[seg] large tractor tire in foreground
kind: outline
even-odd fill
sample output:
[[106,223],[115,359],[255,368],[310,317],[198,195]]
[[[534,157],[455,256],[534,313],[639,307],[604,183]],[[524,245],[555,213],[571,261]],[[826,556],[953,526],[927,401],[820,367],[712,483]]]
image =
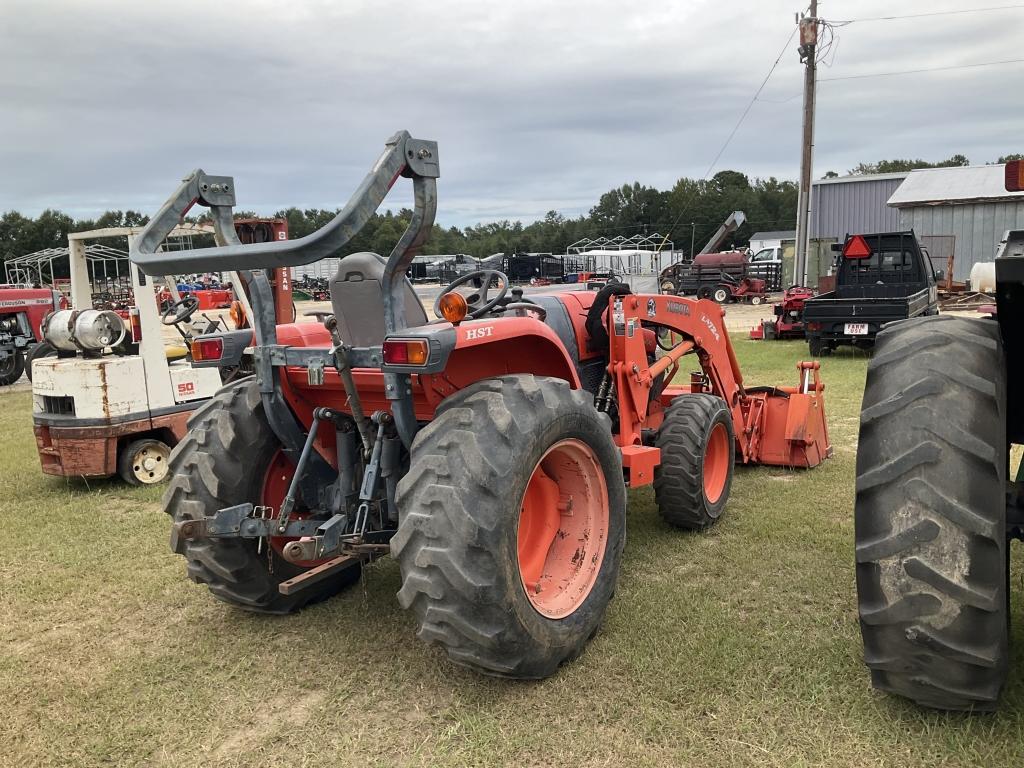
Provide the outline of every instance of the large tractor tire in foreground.
[[420,431],[412,447],[410,470],[398,485],[399,528],[391,543],[403,577],[398,601],[416,615],[420,638],[443,646],[452,660],[491,675],[532,679],[545,678],[578,655],[597,631],[615,588],[625,537],[625,493],[620,455],[604,418],[594,409],[592,396],[557,379],[514,375],[481,381],[449,397],[437,411],[434,421]]
[[867,376],[858,446],[855,520],[858,598],[865,657],[875,687],[935,708],[955,710],[993,709],[1006,677],[1008,665],[1008,568],[1005,526],[1006,410],[1005,368],[998,326],[993,321],[937,316],[899,323],[880,332]]
[[[278,511],[294,471],[268,423],[255,379],[247,379],[223,388],[189,419],[189,432],[172,453],[168,462],[173,473],[162,503],[175,522],[200,519],[226,507],[245,503],[264,504]],[[356,564],[327,581],[289,596],[280,595],[278,585],[306,570],[281,558],[282,546],[291,540],[270,538],[259,551],[256,539],[202,539],[178,541],[176,551],[187,559],[187,573],[194,582],[206,584],[214,597],[250,611],[279,614],[294,611],[309,603],[320,600],[359,580],[360,566]],[[302,518],[301,505],[293,517]]]
[[655,444],[661,451],[661,464],[655,469],[654,482],[655,498],[661,515],[669,524],[686,529],[704,529],[716,522],[724,510],[730,491],[735,459],[735,443],[732,416],[724,400],[711,394],[703,393],[679,396],[672,401],[667,410]]

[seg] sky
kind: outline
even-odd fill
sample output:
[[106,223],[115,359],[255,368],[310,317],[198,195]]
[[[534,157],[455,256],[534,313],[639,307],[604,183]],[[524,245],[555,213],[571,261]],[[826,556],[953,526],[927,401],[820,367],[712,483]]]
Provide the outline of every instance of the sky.
[[[0,209],[32,215],[54,207],[81,219],[113,208],[154,212],[192,168],[235,176],[239,209],[268,214],[286,207],[340,208],[397,129],[440,142],[439,224],[459,226],[502,219],[535,220],[553,208],[567,216],[585,215],[603,192],[632,181],[667,189],[682,175],[702,179],[792,32],[800,0],[612,0],[438,0],[411,2],[388,0],[199,0],[0,0]],[[1024,24],[1024,7],[991,12],[855,23],[837,28],[837,39],[820,70],[814,177],[878,159],[908,156],[936,160],[963,152],[977,165],[1024,149],[1024,64],[858,79],[835,78],[1024,58],[1018,43]],[[802,76],[795,40],[788,45],[772,77],[711,172],[734,168],[754,177],[798,178]],[[821,1],[818,15],[834,21],[1013,4],[1008,0]],[[383,207],[398,208],[411,200],[407,188],[395,188]]]

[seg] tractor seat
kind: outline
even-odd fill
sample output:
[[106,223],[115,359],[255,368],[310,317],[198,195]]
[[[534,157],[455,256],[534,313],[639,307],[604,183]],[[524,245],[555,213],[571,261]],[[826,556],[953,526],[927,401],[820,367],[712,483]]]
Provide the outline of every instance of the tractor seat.
[[[383,342],[385,335],[384,311],[382,286],[384,277],[385,259],[376,254],[365,251],[344,256],[340,261],[338,270],[330,285],[332,306],[341,338],[347,344],[357,347],[379,346]],[[428,321],[423,305],[407,278],[404,282],[405,298],[404,327],[411,328],[426,325]]]

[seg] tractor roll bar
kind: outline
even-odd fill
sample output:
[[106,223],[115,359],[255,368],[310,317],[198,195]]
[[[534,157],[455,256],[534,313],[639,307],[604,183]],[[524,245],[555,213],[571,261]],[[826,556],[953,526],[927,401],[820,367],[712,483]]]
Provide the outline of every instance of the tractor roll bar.
[[[233,177],[208,175],[199,168],[188,175],[137,237],[130,256],[144,273],[155,276],[183,272],[224,271],[246,269],[269,269],[307,264],[335,254],[349,242],[378,208],[399,176],[405,176],[435,186],[439,173],[437,142],[413,139],[407,131],[399,131],[387,141],[385,150],[342,210],[330,222],[311,234],[299,239],[243,245],[227,244],[214,247],[168,252],[157,251],[165,238],[196,203],[209,208],[231,210],[236,203]],[[432,224],[433,212],[419,212]],[[436,204],[436,193],[423,196]]]
[[[344,207],[329,223],[307,236],[294,240],[241,244],[232,226],[235,193],[233,177],[208,175],[199,168],[189,175],[130,245],[130,257],[144,273],[154,276],[184,272],[237,270],[249,289],[252,306],[257,380],[272,429],[282,441],[286,454],[295,462],[303,445],[302,432],[284,402],[279,373],[267,351],[277,345],[274,305],[266,271],[281,267],[299,266],[338,254],[369,220],[400,176],[413,179],[414,212],[406,229],[386,261],[382,294],[386,332],[392,334],[404,328],[404,279],[415,254],[432,229],[436,213],[439,166],[437,142],[414,139],[407,131],[399,131],[386,142],[385,150]],[[196,202],[210,209],[215,231],[216,247],[163,252],[158,248]],[[391,401],[396,430],[408,449],[417,430],[408,374],[385,373],[386,397]],[[327,471],[323,460],[314,460],[313,473]],[[311,483],[307,489],[315,499],[316,485]]]

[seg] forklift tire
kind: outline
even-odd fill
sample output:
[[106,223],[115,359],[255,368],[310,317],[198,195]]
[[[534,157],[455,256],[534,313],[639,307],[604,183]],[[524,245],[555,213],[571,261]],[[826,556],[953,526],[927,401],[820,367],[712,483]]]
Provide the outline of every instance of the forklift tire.
[[443,646],[452,661],[493,676],[537,680],[554,674],[560,665],[576,658],[599,628],[615,588],[624,544],[626,500],[620,453],[608,427],[586,390],[572,390],[564,380],[526,375],[511,375],[479,381],[443,401],[433,421],[419,432],[412,447],[410,469],[398,486],[399,528],[390,545],[403,577],[397,600],[415,615],[420,639]]
[[55,347],[48,342],[42,341],[32,347],[25,359],[25,373],[30,382],[32,381],[32,366],[36,360],[57,355],[57,351]]
[[17,351],[0,361],[0,386],[5,386],[13,384],[21,378],[25,366],[24,355],[22,351]]
[[[189,418],[189,432],[170,455],[171,480],[163,499],[164,510],[176,521],[200,519],[226,507],[244,503],[262,503],[262,491],[281,447],[268,423],[256,380],[251,377],[224,387]],[[201,539],[172,541],[172,549],[186,558],[188,575],[193,582],[206,584],[215,598],[249,611],[283,615],[325,598],[358,581],[362,567],[357,563],[334,577],[288,596],[279,593],[279,584],[307,570],[287,562],[269,546],[258,552],[256,539]]]
[[169,473],[168,459],[172,449],[164,442],[149,437],[128,442],[119,452],[117,466],[118,475],[127,483],[134,486],[159,484],[165,480]]
[[661,450],[661,462],[655,470],[653,486],[660,515],[674,527],[695,530],[705,529],[718,521],[725,507],[730,491],[735,458],[735,442],[732,415],[723,399],[711,394],[702,393],[677,396],[666,409],[664,420],[658,432],[655,445]]
[[875,355],[869,365],[862,409],[857,464],[855,520],[858,601],[865,659],[875,688],[912,699],[923,706],[947,710],[993,710],[1007,676],[1009,622],[1006,517],[1006,370],[999,328],[996,322],[940,315],[897,323],[878,334]]

